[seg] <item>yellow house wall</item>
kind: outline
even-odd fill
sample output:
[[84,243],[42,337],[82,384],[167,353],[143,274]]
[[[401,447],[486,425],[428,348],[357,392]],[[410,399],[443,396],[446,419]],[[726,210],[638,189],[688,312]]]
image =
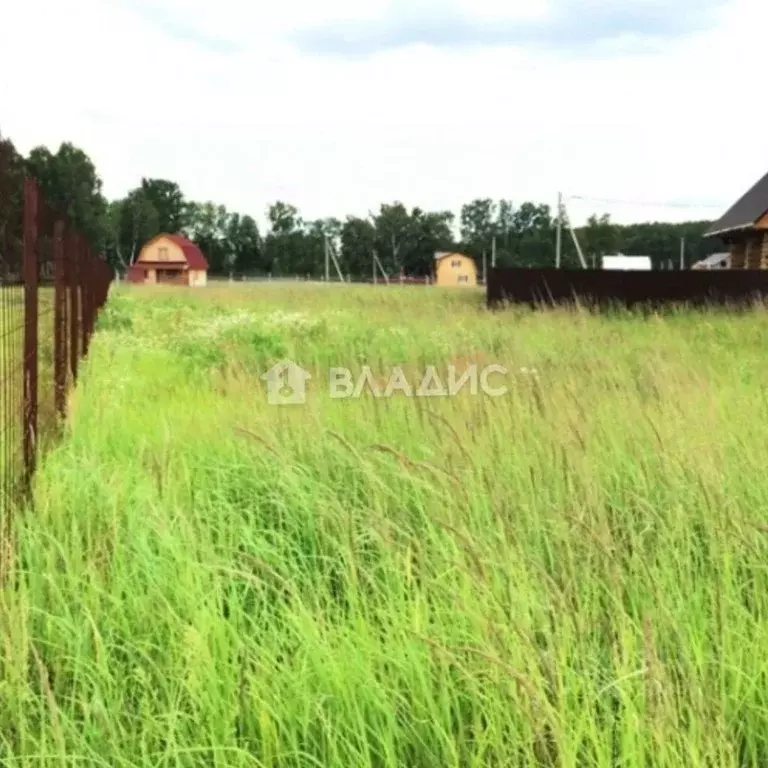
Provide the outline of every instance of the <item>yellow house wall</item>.
[[156,269],[147,269],[147,275],[145,279],[145,284],[154,284],[157,282],[156,275]]
[[[442,285],[477,286],[477,270],[474,260],[469,257],[459,254],[448,254],[436,263],[435,278],[435,284]],[[459,282],[459,276],[467,276],[467,282]],[[452,262],[460,261],[460,266],[453,267]]]
[[[186,263],[186,259],[181,248],[167,237],[159,237],[147,243],[143,248],[142,248],[136,262],[148,261],[151,262],[164,260],[170,263]],[[161,248],[167,248],[167,259],[161,259]]]
[[200,287],[205,286],[207,282],[207,273],[203,270],[189,270],[189,286]]

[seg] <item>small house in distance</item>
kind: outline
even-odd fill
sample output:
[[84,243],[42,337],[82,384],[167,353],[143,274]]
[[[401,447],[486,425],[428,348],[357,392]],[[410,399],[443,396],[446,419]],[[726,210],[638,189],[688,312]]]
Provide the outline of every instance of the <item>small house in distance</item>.
[[439,286],[457,285],[468,286],[477,286],[477,270],[475,262],[472,258],[464,254],[452,252],[436,252],[434,258],[434,283]]
[[637,271],[648,271],[652,270],[652,262],[650,256],[630,256],[619,253],[620,254],[602,256],[602,267],[604,270]]
[[731,269],[768,269],[768,174],[766,174],[727,210],[725,214],[705,232],[705,237],[718,237],[729,250]]
[[181,234],[160,234],[148,241],[142,248],[136,260],[128,269],[126,277],[130,283],[183,285],[197,287],[206,285],[207,279],[208,263],[198,246]]

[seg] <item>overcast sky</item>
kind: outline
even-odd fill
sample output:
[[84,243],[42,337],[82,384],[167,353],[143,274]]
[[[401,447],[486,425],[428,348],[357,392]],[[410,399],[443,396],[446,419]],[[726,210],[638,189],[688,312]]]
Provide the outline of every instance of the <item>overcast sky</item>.
[[[555,203],[556,193],[643,205],[573,200],[569,205],[574,220],[593,210],[610,212],[616,220],[715,218],[768,169],[763,80],[768,3],[763,0],[221,0],[26,0],[7,4],[0,27],[0,131],[25,152],[40,142],[54,148],[67,139],[86,149],[96,163],[109,197],[121,196],[144,176],[175,179],[189,198],[216,201],[261,220],[268,203],[279,198],[296,204],[307,218],[363,214],[385,200],[458,212],[462,203],[479,196]],[[649,205],[668,202],[697,203],[696,208]]]

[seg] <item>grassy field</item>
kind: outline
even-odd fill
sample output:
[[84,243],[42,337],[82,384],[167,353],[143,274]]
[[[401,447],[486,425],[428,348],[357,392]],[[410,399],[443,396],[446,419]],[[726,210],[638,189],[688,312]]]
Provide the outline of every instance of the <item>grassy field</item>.
[[[47,457],[37,478],[36,507],[16,519],[16,561],[2,594],[1,761],[4,766],[299,766],[377,767],[524,766],[766,766],[768,762],[768,459],[765,351],[768,315],[684,314],[647,318],[569,313],[485,312],[480,293],[439,289],[262,285],[199,290],[120,289],[105,310],[76,394],[65,439]],[[329,398],[327,368],[369,365],[382,380],[395,364],[416,379],[425,366],[506,365],[506,396],[461,393],[447,398]],[[305,405],[270,407],[260,373],[284,356],[313,373]]]

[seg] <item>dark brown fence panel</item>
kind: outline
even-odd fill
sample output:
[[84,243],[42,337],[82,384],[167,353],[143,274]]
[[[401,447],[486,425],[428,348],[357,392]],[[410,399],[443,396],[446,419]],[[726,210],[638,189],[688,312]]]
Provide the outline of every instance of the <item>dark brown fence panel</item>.
[[536,306],[551,304],[576,303],[603,305],[620,305],[628,307],[685,304],[695,306],[718,305],[749,305],[768,296],[768,270],[666,271],[635,271],[540,269],[509,269],[491,268],[488,273],[487,302],[490,308],[508,303]]
[[0,511],[7,520],[7,513],[29,487],[40,450],[58,435],[62,419],[66,415],[67,393],[77,374],[79,359],[87,352],[99,309],[106,303],[113,273],[103,259],[95,254],[87,240],[72,226],[61,206],[50,205],[44,198],[35,180],[24,177],[23,170],[0,141]]

